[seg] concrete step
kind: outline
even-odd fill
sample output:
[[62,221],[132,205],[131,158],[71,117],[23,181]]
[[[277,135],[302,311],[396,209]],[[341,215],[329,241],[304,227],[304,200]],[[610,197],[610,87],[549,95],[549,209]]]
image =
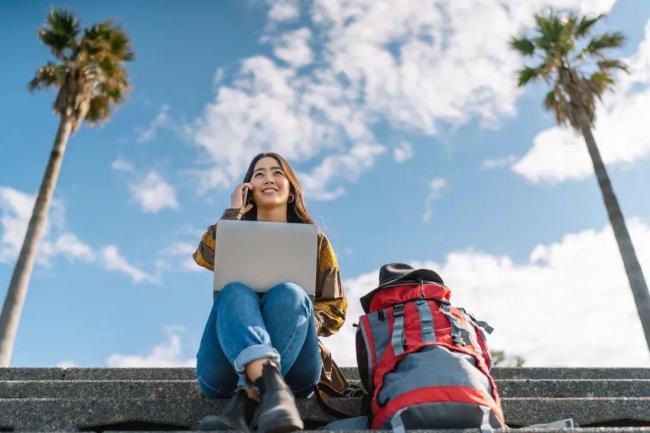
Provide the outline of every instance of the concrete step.
[[[195,368],[189,368],[0,368],[0,381],[5,380],[63,380],[67,379],[80,380],[188,380],[195,378]],[[492,373],[496,379],[650,379],[650,368],[493,368]],[[343,370],[347,378],[358,379],[358,372],[356,368],[346,367]]]
[[650,379],[650,368],[494,368],[491,373],[495,379]]
[[90,399],[117,398],[192,398],[201,396],[201,392],[195,380],[30,380],[26,381],[0,381],[0,399],[43,398],[86,398]]
[[[14,369],[0,369],[0,431],[105,430],[155,430],[186,429],[203,416],[219,411],[226,404],[226,400],[208,400],[202,396],[195,382],[194,368],[132,368],[122,369],[90,368],[18,368]],[[612,431],[615,426],[630,426],[632,430],[618,430],[622,432],[643,431],[642,426],[650,426],[650,369],[597,369],[497,368],[492,371],[499,387],[507,420],[514,427],[571,418],[582,426],[607,426],[606,430],[589,430],[595,432]],[[299,400],[299,407],[308,427],[317,427],[331,420],[313,399]],[[358,411],[360,399],[333,399],[332,403],[350,412]],[[356,369],[344,369],[345,374],[353,379],[358,377]]]
[[[563,429],[553,428],[549,429],[529,428],[520,428],[515,431],[518,433],[650,433],[650,427],[586,427],[584,428],[579,427],[570,429]],[[426,430],[411,430],[414,432],[425,433],[476,433],[478,429],[430,429]],[[394,433],[390,430],[345,430],[344,433]],[[127,429],[123,430],[103,430],[102,433],[140,433],[144,430],[132,430]],[[323,433],[328,430],[311,430],[307,429],[302,431],[304,433]],[[166,433],[187,433],[187,430],[166,430]],[[512,430],[504,430],[496,429],[493,433],[512,433]],[[43,431],[29,431],[29,433],[38,433]],[[119,425],[121,429],[125,425]]]
[[[567,429],[552,428],[548,429],[534,428],[519,428],[515,431],[518,433],[650,433],[650,427],[586,427],[584,428],[579,427],[575,428]],[[411,430],[414,432],[425,433],[476,433],[477,429],[430,429],[426,430]],[[390,430],[345,430],[344,433],[394,433]],[[130,430],[104,430],[103,433],[141,433],[143,430]],[[302,433],[323,433],[328,430],[307,430]],[[187,433],[187,430],[167,430],[166,433]],[[496,429],[493,433],[512,433],[512,430],[504,430]],[[29,433],[39,433],[35,431]]]
[[[219,411],[225,406],[227,400],[209,400],[201,397],[156,399],[146,398],[110,398],[96,399],[50,398],[0,399],[0,425],[1,429],[28,430],[62,430],[77,429],[100,430],[121,430],[130,423],[141,423],[134,430],[151,430],[153,425],[157,430],[166,430],[171,428],[186,429],[203,416]],[[562,399],[540,398],[504,398],[502,402],[507,421],[513,427],[549,422],[570,417],[580,426],[650,426],[650,398],[578,398]],[[315,427],[332,420],[331,416],[324,414],[315,399],[299,399],[297,404],[308,427]],[[332,399],[332,404],[349,412],[358,412],[360,399]]]
[[196,380],[195,368],[0,368],[0,381],[11,380]]
[[546,397],[550,398],[599,397],[650,397],[650,379],[523,379],[496,379],[497,386],[502,397]]
[[[86,380],[64,379],[62,380],[10,380],[0,381],[0,398],[89,398],[93,399],[104,398],[191,398],[201,395],[195,380]],[[570,380],[566,379],[548,380],[504,379],[496,381],[501,397],[538,397],[561,398],[584,397],[650,397],[650,380],[638,380],[624,379],[616,380],[588,379]]]

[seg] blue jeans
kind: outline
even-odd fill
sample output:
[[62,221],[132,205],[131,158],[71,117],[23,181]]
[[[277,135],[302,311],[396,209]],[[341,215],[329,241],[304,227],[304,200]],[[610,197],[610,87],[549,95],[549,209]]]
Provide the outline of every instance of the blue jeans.
[[197,357],[196,373],[199,386],[207,398],[219,398],[231,395],[236,388],[248,386],[244,370],[249,362],[263,358],[271,358],[275,360],[286,382],[297,397],[305,397],[311,394],[313,387],[319,380],[322,367],[312,301],[302,288],[292,283],[283,283],[275,286],[261,296],[242,283],[229,283],[219,293],[215,299],[202,337]]

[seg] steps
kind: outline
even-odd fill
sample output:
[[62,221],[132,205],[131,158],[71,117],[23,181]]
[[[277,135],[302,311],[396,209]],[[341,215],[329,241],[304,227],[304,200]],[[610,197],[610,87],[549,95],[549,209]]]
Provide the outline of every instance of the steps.
[[[201,395],[194,378],[194,368],[137,369],[80,368],[64,369],[51,368],[43,369],[0,369],[0,431],[155,430],[187,430],[195,421],[208,414],[219,410],[226,404],[226,400],[209,400]],[[542,423],[572,417],[581,427],[580,432],[626,431],[650,432],[650,369],[588,369],[496,368],[493,372],[498,384],[507,421],[513,427]],[[301,399],[297,403],[308,428],[314,428],[333,419],[322,411],[314,399]],[[360,399],[334,399],[333,404],[348,411],[358,410]],[[345,369],[346,376],[356,378],[356,370]],[[595,430],[591,427],[608,427]]]

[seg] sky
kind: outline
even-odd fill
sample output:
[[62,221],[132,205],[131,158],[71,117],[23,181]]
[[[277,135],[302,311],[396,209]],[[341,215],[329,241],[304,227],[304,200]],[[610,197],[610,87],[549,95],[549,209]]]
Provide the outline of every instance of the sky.
[[650,360],[633,300],[583,140],[573,132],[557,126],[541,104],[547,89],[543,83],[517,89],[516,72],[525,62],[507,46],[510,38],[532,30],[534,14],[550,6],[589,15],[608,13],[593,32],[622,31],[628,37],[624,47],[611,53],[629,63],[631,73],[618,76],[615,88],[598,104],[595,134],[647,280],[650,276],[650,136],[644,126],[650,117],[650,2],[641,0],[251,0],[129,2],[0,1],[0,247],[0,300],[4,298],[59,121],[52,111],[55,90],[29,93],[25,85],[52,56],[36,35],[51,7],[73,9],[84,27],[111,18],[129,33],[136,59],[126,65],[132,86],[126,101],[115,110],[110,121],[98,127],[83,126],[70,140],[22,313],[11,365],[31,367],[192,366],[212,301],[212,274],[190,259],[205,228],[218,219],[253,155],[261,151],[277,151],[291,162],[305,190],[307,207],[335,248],[350,308],[344,329],[326,341],[340,365],[355,365],[353,327],[362,311],[357,299],[377,285],[378,270],[384,263],[403,262],[436,270],[452,290],[452,301],[494,326],[489,347],[524,359],[526,366],[650,366]]

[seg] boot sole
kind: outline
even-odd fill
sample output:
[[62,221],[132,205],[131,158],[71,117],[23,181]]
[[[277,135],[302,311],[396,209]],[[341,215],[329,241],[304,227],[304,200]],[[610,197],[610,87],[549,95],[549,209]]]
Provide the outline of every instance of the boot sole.
[[271,428],[265,431],[259,431],[259,433],[290,433],[295,431],[299,431],[303,430],[303,426],[289,425],[285,425],[287,426],[279,426]]
[[258,425],[258,433],[290,433],[296,431],[300,431],[304,429],[304,424],[301,420],[298,424],[294,419],[286,419],[276,423],[275,424],[265,429],[259,429]]
[[239,428],[230,425],[226,423],[216,421],[211,423],[204,423],[208,425],[201,425],[200,421],[193,425],[192,430],[195,431],[237,431],[250,432],[250,429],[243,430]]

